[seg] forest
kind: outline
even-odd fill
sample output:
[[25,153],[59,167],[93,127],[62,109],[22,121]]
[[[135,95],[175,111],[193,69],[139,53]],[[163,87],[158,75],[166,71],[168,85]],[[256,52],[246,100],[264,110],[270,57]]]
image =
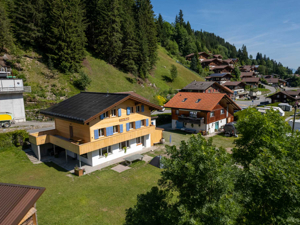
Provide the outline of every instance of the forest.
[[185,21],[182,10],[180,10],[173,23],[166,22],[160,13],[157,17],[154,13],[153,8],[150,0],[40,0],[0,0],[0,52],[9,50],[12,55],[17,49],[32,50],[42,54],[50,67],[54,67],[65,73],[78,72],[87,51],[91,52],[93,56],[101,59],[125,72],[130,73],[143,79],[147,78],[150,70],[154,68],[157,60],[157,52],[158,44],[166,48],[170,55],[186,66],[203,75],[209,71],[201,67],[200,63],[190,63],[185,60],[184,56],[192,53],[204,51],[222,55],[224,59],[231,58],[239,58],[239,65],[260,65],[259,70],[262,74],[270,74],[275,73],[286,79],[293,71],[259,52],[255,58],[249,54],[245,45],[238,49],[233,45],[213,33],[202,31],[193,30],[189,21]]

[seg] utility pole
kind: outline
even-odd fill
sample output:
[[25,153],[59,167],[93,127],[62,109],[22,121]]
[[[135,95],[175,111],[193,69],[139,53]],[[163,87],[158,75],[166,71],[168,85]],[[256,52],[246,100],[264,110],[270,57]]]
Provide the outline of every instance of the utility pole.
[[298,103],[296,100],[294,107],[295,108],[293,120],[292,133],[293,134],[294,134],[295,120],[296,114]]

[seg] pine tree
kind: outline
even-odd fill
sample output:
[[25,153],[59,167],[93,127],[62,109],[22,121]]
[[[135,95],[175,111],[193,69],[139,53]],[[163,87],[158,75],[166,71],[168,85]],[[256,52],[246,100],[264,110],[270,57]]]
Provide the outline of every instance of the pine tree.
[[103,0],[102,4],[100,4],[100,14],[98,32],[97,43],[95,46],[96,51],[102,58],[106,60],[110,63],[114,65],[118,62],[122,49],[122,37],[121,26],[120,9],[119,0]]
[[183,12],[180,8],[178,19],[181,26],[182,26],[186,25],[184,23]]
[[163,30],[164,23],[163,18],[161,14],[160,13],[157,21],[157,37],[159,42],[162,42]]
[[80,66],[80,64],[85,55],[85,51],[86,39],[84,31],[86,27],[83,7],[80,0],[53,0],[50,5],[51,10],[50,13],[50,21],[51,21],[49,33],[47,35],[49,39],[48,50],[48,55],[53,61],[55,66],[56,66],[64,72],[69,71],[77,71]]
[[186,27],[186,29],[189,35],[192,35],[193,34],[193,30],[192,29],[189,21],[188,20]]
[[0,52],[4,50],[4,48],[11,48],[13,44],[13,38],[11,32],[11,26],[10,21],[7,14],[5,4],[0,1]]
[[123,45],[123,49],[121,53],[120,59],[120,63],[123,68],[127,71],[136,74],[137,70],[137,68],[136,63],[139,49],[137,41],[136,32],[136,28],[133,15],[134,4],[135,4],[134,0],[123,0],[122,3],[122,27],[123,37],[122,41]]
[[43,34],[43,29],[45,18],[45,8],[44,10],[45,5],[43,0],[15,0],[14,3],[14,8],[12,12],[12,16],[14,25],[13,27],[15,36],[20,43],[26,46],[36,47],[37,43],[41,43],[40,41]]

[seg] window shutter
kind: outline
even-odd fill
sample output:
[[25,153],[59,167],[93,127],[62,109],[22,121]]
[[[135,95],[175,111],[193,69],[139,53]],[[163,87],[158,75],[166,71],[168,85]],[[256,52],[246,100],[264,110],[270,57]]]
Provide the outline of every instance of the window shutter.
[[141,105],[141,112],[144,112],[144,105]]
[[121,117],[121,108],[119,108],[118,111],[118,116]]
[[123,133],[123,124],[120,124],[120,133]]
[[146,126],[149,126],[149,119],[146,119]]
[[135,124],[135,128],[137,129],[141,128],[141,121],[136,121]]
[[131,111],[130,113],[130,107],[127,107],[127,115],[130,115]]
[[126,131],[129,131],[130,129],[130,124],[128,123],[126,123]]
[[101,114],[100,117],[101,120],[105,119],[104,118],[104,114]]
[[99,133],[98,129],[96,130],[94,130],[94,139],[99,139]]
[[113,127],[107,127],[106,130],[106,136],[110,136],[113,135]]

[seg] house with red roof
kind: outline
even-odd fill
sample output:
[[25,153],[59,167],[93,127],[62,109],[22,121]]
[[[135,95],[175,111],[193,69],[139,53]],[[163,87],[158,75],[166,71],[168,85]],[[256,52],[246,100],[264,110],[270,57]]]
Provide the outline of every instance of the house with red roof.
[[213,94],[209,93],[183,92],[178,92],[167,104],[166,102],[165,107],[171,108],[172,114],[172,129],[187,129],[191,130],[195,132],[200,132],[213,133],[217,131],[227,123],[234,121],[234,110],[241,110],[239,106],[225,94],[221,93],[217,93]]

